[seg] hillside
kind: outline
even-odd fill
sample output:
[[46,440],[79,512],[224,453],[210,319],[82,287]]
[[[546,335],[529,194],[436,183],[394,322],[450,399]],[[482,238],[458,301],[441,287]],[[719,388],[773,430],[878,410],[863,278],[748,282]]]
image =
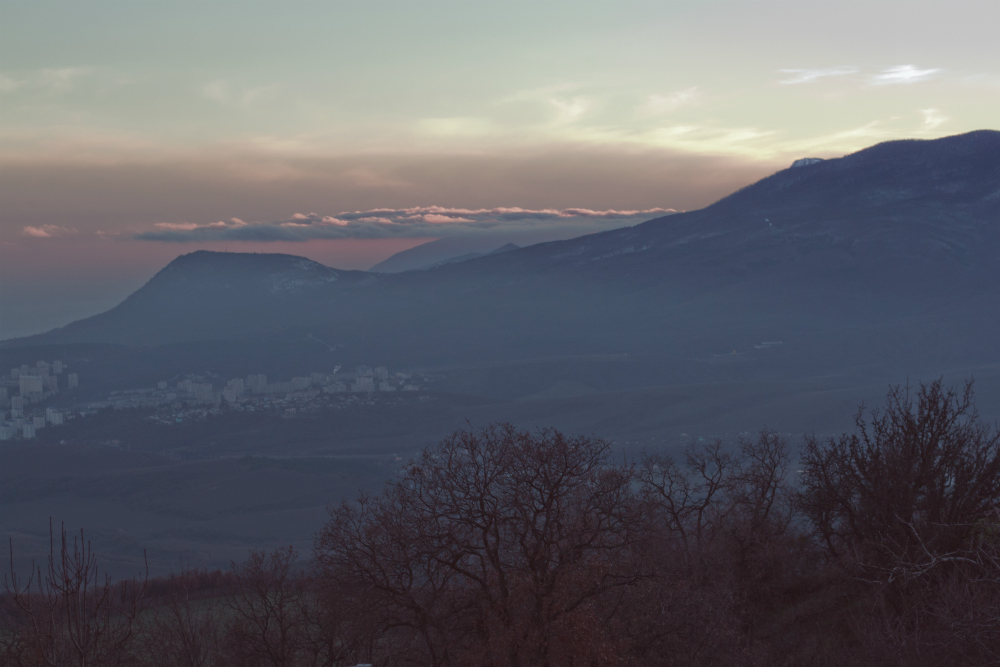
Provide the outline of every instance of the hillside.
[[196,252],[177,259],[115,309],[57,330],[5,345],[88,343],[152,345],[210,340],[259,340],[281,355],[289,342],[314,334],[339,346],[345,363],[375,358],[397,365],[449,366],[578,355],[629,353],[672,368],[677,359],[707,359],[754,350],[762,341],[782,341],[785,350],[782,364],[763,363],[752,372],[764,376],[795,377],[853,367],[892,369],[892,373],[937,372],[1000,362],[1000,337],[995,336],[1000,304],[1000,132],[982,131],[937,140],[887,142],[845,157],[785,169],[700,210],[672,215],[632,227],[483,256],[426,270],[389,275],[339,271],[293,256]]
[[20,344],[74,343],[78,342],[146,345],[185,341],[226,339],[242,333],[278,330],[314,309],[330,287],[363,285],[374,280],[375,276],[361,272],[335,270],[308,259],[291,255],[197,251],[177,258],[156,274],[142,287],[113,309],[41,335],[16,340]]

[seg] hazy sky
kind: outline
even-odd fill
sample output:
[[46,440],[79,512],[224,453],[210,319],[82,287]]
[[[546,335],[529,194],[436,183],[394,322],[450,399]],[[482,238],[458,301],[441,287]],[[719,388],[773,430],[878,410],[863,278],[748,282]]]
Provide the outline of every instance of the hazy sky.
[[0,3],[0,338],[41,330],[111,306],[178,254],[201,248],[293,252],[342,268],[366,268],[399,250],[435,237],[511,229],[602,229],[656,216],[660,209],[695,209],[802,156],[837,156],[887,139],[935,137],[996,126],[1000,113],[1000,54],[994,33],[1000,22],[1000,1],[827,1],[485,2],[278,2],[29,1]]

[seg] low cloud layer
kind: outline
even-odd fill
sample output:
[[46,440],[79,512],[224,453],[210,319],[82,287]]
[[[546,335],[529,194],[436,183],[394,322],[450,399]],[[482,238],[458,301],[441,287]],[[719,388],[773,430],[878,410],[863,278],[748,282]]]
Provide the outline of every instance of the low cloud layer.
[[302,242],[318,239],[368,239],[441,237],[459,235],[540,231],[568,226],[594,231],[630,225],[675,212],[673,209],[655,208],[640,210],[594,210],[582,208],[550,209],[499,208],[482,209],[449,208],[432,206],[395,209],[384,208],[361,211],[340,212],[335,216],[297,213],[288,219],[262,222],[246,222],[237,218],[205,224],[191,223],[158,223],[155,230],[139,233],[134,236],[137,240],[182,243],[207,241]]

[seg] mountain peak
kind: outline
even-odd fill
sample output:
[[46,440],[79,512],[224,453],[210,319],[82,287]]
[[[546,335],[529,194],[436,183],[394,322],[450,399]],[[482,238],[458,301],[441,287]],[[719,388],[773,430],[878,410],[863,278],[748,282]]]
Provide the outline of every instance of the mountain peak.
[[809,216],[856,215],[851,211],[864,210],[871,214],[874,207],[896,206],[903,207],[946,204],[979,207],[996,201],[1000,176],[1000,131],[981,130],[964,134],[929,140],[912,139],[887,141],[842,157],[804,164],[806,160],[797,160],[790,168],[777,172],[722,199],[703,211],[747,212],[755,210],[766,217],[782,208],[801,219],[808,208]]
[[365,272],[340,271],[303,257],[273,253],[236,253],[199,250],[179,256],[158,272],[142,287],[110,311],[68,325],[39,336],[51,340],[107,341],[118,343],[146,345],[186,339],[212,339],[238,332],[255,332],[279,328],[322,294],[324,289],[341,283],[366,284],[376,279]]
[[334,282],[341,278],[342,272],[306,258],[292,255],[272,253],[234,253],[199,250],[177,257],[152,278],[143,289],[155,288],[161,284],[184,283],[190,281],[224,284],[238,283],[244,285],[255,284],[272,294]]

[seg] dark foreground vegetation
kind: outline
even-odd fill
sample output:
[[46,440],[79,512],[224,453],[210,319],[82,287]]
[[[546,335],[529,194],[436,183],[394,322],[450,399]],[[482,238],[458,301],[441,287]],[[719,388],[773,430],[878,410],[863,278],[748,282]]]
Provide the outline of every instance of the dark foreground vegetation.
[[505,425],[455,434],[411,463],[382,493],[336,507],[316,536],[313,562],[300,564],[293,549],[255,553],[227,573],[188,572],[164,579],[105,582],[82,536],[53,545],[51,561],[27,578],[7,575],[0,652],[4,665],[327,666],[356,664],[508,667],[625,665],[1000,665],[1000,432],[977,419],[970,385],[955,391],[935,382],[913,393],[894,389],[881,409],[857,412],[857,433],[830,440],[807,439],[800,454],[772,430],[731,445],[692,446],[679,460],[652,454],[638,462],[614,461],[607,442],[546,431],[530,434]]

